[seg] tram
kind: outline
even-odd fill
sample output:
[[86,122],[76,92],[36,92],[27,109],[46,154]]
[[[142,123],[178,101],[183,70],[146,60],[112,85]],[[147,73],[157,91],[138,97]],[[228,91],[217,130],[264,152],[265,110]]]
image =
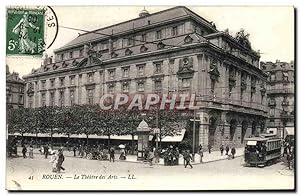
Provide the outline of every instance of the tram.
[[261,165],[265,166],[270,165],[276,162],[281,156],[281,147],[282,142],[280,138],[273,134],[262,134],[257,137],[250,137],[245,139],[245,149],[244,156],[246,164],[246,165],[251,166],[257,166],[256,167]]

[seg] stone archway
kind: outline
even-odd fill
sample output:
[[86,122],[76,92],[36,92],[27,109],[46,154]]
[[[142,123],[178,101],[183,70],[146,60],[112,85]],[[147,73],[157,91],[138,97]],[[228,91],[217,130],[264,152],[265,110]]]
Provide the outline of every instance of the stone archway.
[[230,136],[229,134],[230,138],[229,137],[230,141],[233,141],[234,140],[234,136],[236,131],[237,125],[237,121],[234,119],[233,118],[230,122]]
[[213,117],[211,117],[209,121],[209,131],[208,140],[208,144],[212,146],[215,144],[215,136],[217,125],[217,119]]
[[241,136],[241,144],[245,143],[244,142],[244,141],[246,134],[248,126],[248,122],[244,120],[242,123]]

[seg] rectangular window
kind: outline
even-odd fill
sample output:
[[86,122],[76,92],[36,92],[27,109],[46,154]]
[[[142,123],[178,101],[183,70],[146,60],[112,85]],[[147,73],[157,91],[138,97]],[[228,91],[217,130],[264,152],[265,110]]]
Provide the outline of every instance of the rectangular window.
[[23,87],[19,87],[19,92],[22,93],[24,92],[24,88]]
[[142,34],[141,39],[142,37],[141,41],[145,42],[147,39],[146,34]]
[[46,80],[42,80],[44,81],[41,81],[41,89],[46,89]]
[[55,86],[55,79],[51,79],[50,82],[51,89],[52,88],[56,87]]
[[64,91],[60,91],[59,94],[59,104],[61,107],[64,106]]
[[50,92],[50,104],[48,105],[53,106],[55,105],[55,93],[54,92]]
[[46,95],[47,94],[43,93],[41,95],[41,105],[42,107],[46,106]]
[[162,89],[162,82],[160,81],[155,81],[154,86],[155,91],[161,91]]
[[128,93],[129,91],[129,84],[127,83],[123,83],[123,88],[122,86],[123,93]]
[[172,36],[177,36],[178,34],[178,27],[176,26],[177,27],[172,27]]
[[275,74],[271,74],[270,77],[270,81],[275,81],[276,79],[276,78]]
[[161,73],[162,71],[162,62],[158,62],[154,63],[154,73]]
[[182,87],[185,88],[189,88],[191,86],[191,82],[190,78],[186,78],[182,79]]
[[275,108],[270,108],[270,117],[274,117],[275,115]]
[[61,54],[61,55],[60,59],[63,60],[64,60],[64,54]]
[[88,99],[88,104],[92,105],[93,103],[93,89],[89,89],[88,92],[88,97],[87,95]]
[[19,104],[23,104],[23,95],[19,95]]
[[70,90],[70,104],[72,107],[75,103],[75,94],[74,90]]
[[133,46],[134,44],[134,37],[129,37],[127,40],[127,46]]
[[89,73],[88,76],[88,83],[93,83],[94,81],[94,73]]
[[75,76],[70,76],[70,85],[75,85]]
[[60,86],[64,86],[65,78],[61,77],[63,78],[60,78]]
[[140,76],[144,76],[145,65],[144,64],[142,65],[137,65],[137,75]]
[[108,92],[109,94],[113,94],[114,92],[114,86],[109,86],[108,88]]
[[138,84],[138,92],[143,92],[144,90],[144,84],[145,83],[141,82],[139,83]]
[[73,58],[73,54],[72,50],[69,54],[69,57],[70,59]]
[[117,39],[116,41],[115,39],[113,42],[113,47],[115,50],[118,46],[117,42],[118,43]]
[[129,68],[123,68],[123,78],[128,78],[129,76]]
[[12,96],[13,95],[9,94],[7,96],[7,103],[11,103],[12,101]]
[[156,39],[162,39],[162,32],[163,31],[160,30],[156,31]]
[[109,70],[109,78],[110,80],[114,80],[115,74],[115,70]]
[[29,108],[32,108],[33,106],[33,97],[29,97]]

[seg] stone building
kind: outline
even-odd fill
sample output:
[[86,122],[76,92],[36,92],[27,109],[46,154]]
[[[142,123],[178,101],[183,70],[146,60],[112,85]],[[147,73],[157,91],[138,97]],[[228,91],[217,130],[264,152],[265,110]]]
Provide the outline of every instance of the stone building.
[[267,97],[269,109],[269,117],[267,121],[267,126],[270,132],[279,134],[277,135],[283,137],[290,132],[294,133],[294,118],[295,106],[294,99],[295,95],[294,88],[294,63],[293,61],[289,63],[285,62],[280,62],[278,59],[275,63],[271,62],[261,62],[261,68],[264,72],[268,74],[267,91]]
[[18,73],[14,72],[10,73],[9,68],[10,67],[6,66],[6,107],[9,108],[13,108],[24,107],[24,96],[25,82],[20,78]]
[[259,54],[251,48],[249,37],[243,29],[234,36],[229,35],[228,30],[219,31],[213,22],[208,21],[185,7],[181,6],[150,14],[144,9],[137,18],[80,35],[69,43],[55,51],[54,57],[46,57],[42,66],[25,77],[26,83],[26,107],[36,107],[57,105],[62,106],[69,106],[75,104],[98,104],[101,96],[107,93],[118,93],[137,94],[158,93],[162,94],[177,93],[183,93],[196,94],[200,109],[195,112],[199,123],[196,130],[196,144],[218,146],[221,142],[242,145],[244,138],[262,132],[265,128],[265,120],[267,116],[266,97],[266,83],[267,77],[259,67]]

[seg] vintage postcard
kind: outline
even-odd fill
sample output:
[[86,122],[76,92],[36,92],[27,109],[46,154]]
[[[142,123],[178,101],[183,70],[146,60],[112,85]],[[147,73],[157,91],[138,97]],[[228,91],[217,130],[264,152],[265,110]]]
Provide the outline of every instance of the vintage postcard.
[[294,191],[296,176],[294,167],[295,153],[295,108],[294,73],[295,9],[291,6],[236,6],[232,7],[212,6],[19,6],[6,6],[6,38],[6,189],[10,191],[43,190],[53,191],[68,190],[124,191],[128,190],[169,191],[276,190]]

